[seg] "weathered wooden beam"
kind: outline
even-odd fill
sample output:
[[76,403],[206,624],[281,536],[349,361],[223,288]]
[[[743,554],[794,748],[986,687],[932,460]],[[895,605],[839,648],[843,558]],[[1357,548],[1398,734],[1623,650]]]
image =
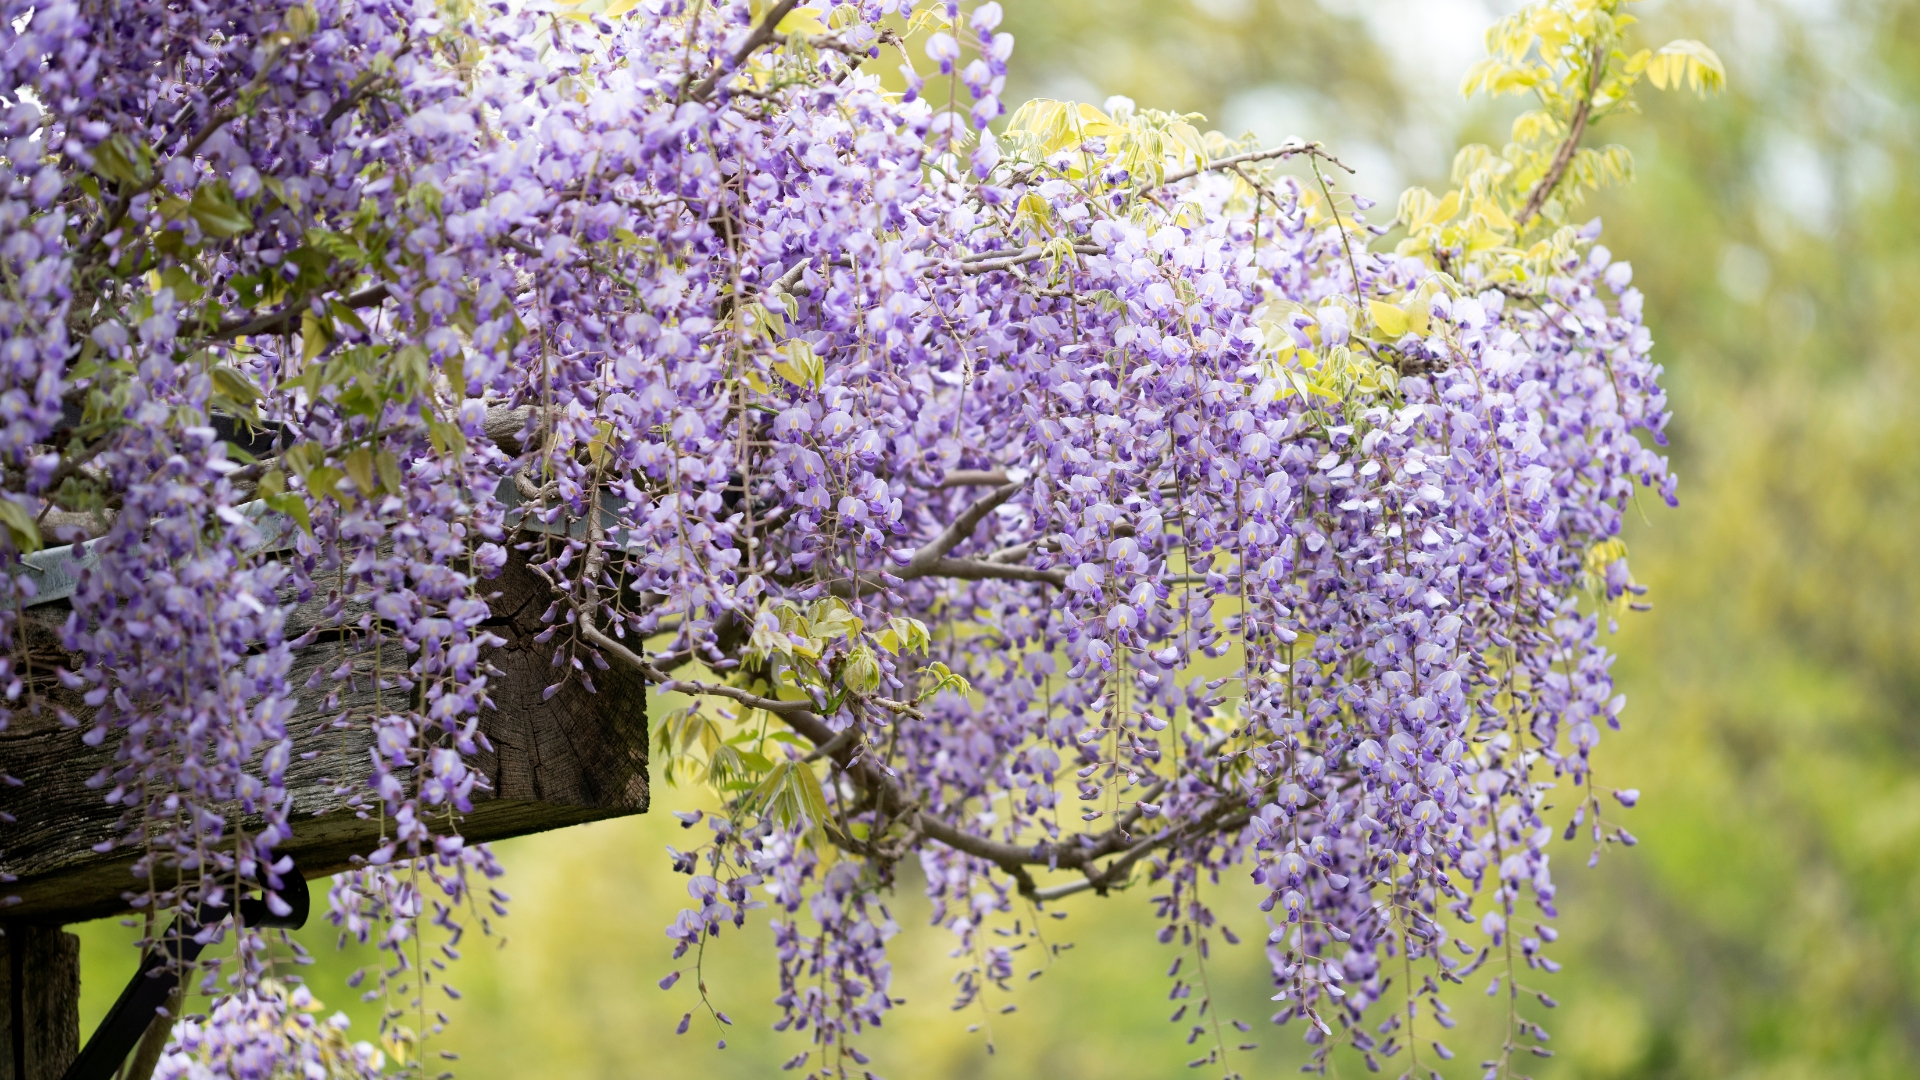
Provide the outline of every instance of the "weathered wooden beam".
[[[508,641],[487,656],[500,673],[488,683],[492,704],[479,723],[494,748],[475,763],[492,785],[458,827],[469,842],[489,841],[647,810],[649,796],[646,772],[647,728],[644,681],[620,670],[594,673],[597,695],[572,682],[549,700],[542,690],[558,679],[551,646],[535,642],[549,598],[544,584],[516,557],[494,582],[495,633]],[[50,716],[18,720],[0,736],[0,770],[24,783],[0,789],[0,809],[16,820],[0,826],[0,871],[18,878],[0,891],[19,900],[0,914],[10,921],[58,925],[126,911],[130,892],[144,886],[132,875],[133,853],[123,849],[100,853],[93,848],[115,837],[119,810],[86,782],[112,761],[114,739],[95,749],[82,742],[89,710],[56,683],[43,688],[84,721],[79,728],[63,727]],[[288,726],[296,755],[286,777],[293,804],[293,838],[278,850],[292,855],[308,878],[336,872],[378,847],[381,823],[346,810],[344,788],[363,790],[370,767],[370,734],[362,724],[342,731],[331,727],[332,718],[347,707],[365,715],[376,703],[369,679],[342,697],[341,708],[322,712],[326,688],[302,690],[312,674],[340,664],[343,644],[325,637],[297,653],[289,682],[299,693],[299,705]],[[54,661],[62,658],[54,631],[69,613],[62,601],[30,608],[24,629],[29,650]],[[289,618],[290,637],[319,619],[319,600],[296,609]]]
[[59,1080],[78,1051],[79,938],[53,927],[7,924],[0,940],[0,1080]]

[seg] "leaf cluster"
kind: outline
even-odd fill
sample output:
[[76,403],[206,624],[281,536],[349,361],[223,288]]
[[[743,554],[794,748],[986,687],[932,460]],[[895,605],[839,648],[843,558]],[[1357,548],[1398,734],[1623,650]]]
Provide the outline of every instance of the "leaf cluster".
[[1632,181],[1632,155],[1621,145],[1591,148],[1580,145],[1587,127],[1615,114],[1638,111],[1633,91],[1643,78],[1659,89],[1688,87],[1702,94],[1725,87],[1725,67],[1712,49],[1694,40],[1674,40],[1655,52],[1644,47],[1630,52],[1626,33],[1638,20],[1623,10],[1633,0],[1537,0],[1492,26],[1487,37],[1489,55],[1469,68],[1461,92],[1530,96],[1536,105],[1513,120],[1510,141],[1499,149],[1480,144],[1464,146],[1455,157],[1451,178],[1455,187],[1442,196],[1417,186],[1402,194],[1397,215],[1406,232],[1398,253],[1425,257],[1442,269],[1454,270],[1461,261],[1479,265],[1489,281],[1532,282],[1572,252],[1576,237],[1568,224],[1589,191]]

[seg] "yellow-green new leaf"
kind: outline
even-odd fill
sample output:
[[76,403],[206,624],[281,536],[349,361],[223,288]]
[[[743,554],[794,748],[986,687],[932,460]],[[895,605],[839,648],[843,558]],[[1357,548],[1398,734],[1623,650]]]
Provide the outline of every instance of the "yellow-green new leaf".
[[794,385],[806,389],[818,388],[824,381],[824,364],[809,342],[802,339],[792,339],[779,346],[778,353],[784,358],[772,365],[773,371]]
[[303,361],[310,362],[323,353],[333,343],[330,329],[322,319],[308,311],[302,313],[301,322],[302,352]]
[[246,376],[230,368],[223,366],[216,366],[209,373],[212,382],[217,393],[242,406],[251,406],[260,398],[260,392]]
[[819,779],[805,763],[788,761],[777,764],[749,797],[750,804],[789,829],[806,824],[823,828],[828,821],[829,811]]
[[1724,89],[1726,78],[1724,64],[1713,50],[1697,40],[1679,39],[1664,46],[1646,65],[1646,74],[1655,87],[1661,89],[1680,88],[1683,78],[1689,88],[1704,96],[1708,92]]
[[38,526],[32,515],[18,503],[6,498],[0,498],[0,524],[4,524],[11,537],[14,546],[21,554],[41,550],[43,543]]
[[843,685],[854,694],[865,695],[874,693],[880,686],[881,672],[876,658],[870,649],[863,645],[850,651],[842,667],[841,674]]
[[820,13],[814,10],[802,8],[790,12],[784,16],[776,28],[777,32],[783,34],[798,34],[806,36],[816,36],[826,34],[829,29],[820,21]]
[[1368,300],[1369,313],[1376,327],[1390,340],[1397,340],[1410,330],[1410,321],[1407,312],[1396,306],[1376,300]]

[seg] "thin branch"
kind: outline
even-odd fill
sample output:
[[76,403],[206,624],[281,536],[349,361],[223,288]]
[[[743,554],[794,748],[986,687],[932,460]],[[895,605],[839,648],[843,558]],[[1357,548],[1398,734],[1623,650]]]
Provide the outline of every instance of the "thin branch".
[[985,556],[985,562],[1008,564],[1018,563],[1026,559],[1036,550],[1057,553],[1062,550],[1062,546],[1058,540],[1050,537],[1042,537],[998,549]]
[[[359,105],[376,82],[383,77],[384,72],[369,70],[364,72],[350,86],[346,95],[334,103],[323,116],[319,125],[322,130],[329,129],[335,121]],[[413,42],[409,39],[390,60],[397,61],[411,52]],[[390,65],[387,70],[392,70]]]
[[1071,847],[1059,848],[1044,843],[1028,846],[1005,843],[969,833],[942,819],[932,816],[923,810],[916,813],[916,824],[928,836],[954,849],[992,862],[1011,872],[1012,868],[1039,865],[1079,867],[1085,860],[1084,850]]
[[[960,260],[959,273],[970,276],[1005,270],[1049,257],[1045,250],[1031,249],[1017,255],[974,261]],[[1076,254],[1089,255],[1103,255],[1107,253],[1106,248],[1089,244],[1075,244],[1072,249]]]
[[691,695],[724,697],[747,706],[785,717],[801,713],[812,713],[813,705],[807,701],[793,702],[763,697],[731,686],[712,684],[696,680],[677,679],[661,671],[650,662],[595,626],[582,605],[575,603],[578,630],[581,636],[594,646],[637,671],[654,684],[659,692],[679,692]]
[[799,0],[779,0],[736,52],[730,64],[711,73],[689,93],[689,98],[694,101],[703,102],[713,95],[721,80],[739,69],[752,54],[775,38],[777,25],[797,6]]
[[[1024,247],[1003,249],[968,254],[960,256],[960,261],[964,263],[973,263],[988,260],[1002,260],[1016,256],[1044,257],[1044,253],[1037,244]],[[1082,243],[1073,245],[1073,250],[1079,254],[1106,254],[1106,249],[1097,245]]]
[[[762,696],[727,685],[706,683],[698,680],[688,680],[665,677],[656,686],[662,692],[674,692],[727,698],[750,708],[757,708],[783,717],[802,712],[811,713],[814,709],[813,703],[805,701],[786,701]],[[665,675],[657,671],[653,674]]]
[[779,34],[772,34],[769,40],[785,46],[796,42],[818,50],[836,52],[848,57],[858,62],[869,58],[868,50],[872,46],[856,46],[829,35]]
[[79,452],[69,457],[63,457],[59,464],[43,483],[42,490],[48,500],[49,507],[53,506],[53,499],[67,479],[76,474],[103,451],[108,447],[109,439],[97,439],[93,442],[81,448]]
[[880,696],[874,696],[867,699],[885,709],[920,720],[926,720],[925,713],[912,704]]
[[1011,482],[1008,473],[1004,470],[953,470],[945,473],[942,479],[935,487],[942,488],[951,488],[975,486],[996,486],[1005,485]]
[[904,581],[924,577],[934,577],[958,580],[1006,580],[1039,582],[1064,588],[1066,575],[1064,571],[1056,569],[1045,569],[1015,564],[943,557],[932,561],[918,572],[903,572],[900,576]]
[[1341,168],[1351,175],[1357,171],[1326,151],[1319,142],[1307,143],[1290,142],[1279,147],[1249,152],[1208,162],[1198,167],[1168,174],[1162,180],[1162,186],[1197,176],[1203,172],[1229,169],[1252,162],[1297,156],[1302,154],[1321,159]]
[[[1090,857],[1084,865],[1086,879],[1039,891],[1033,894],[1035,900],[1056,899],[1090,889],[1102,893],[1125,880],[1133,866],[1152,852],[1187,839],[1214,832],[1231,832],[1244,826],[1252,817],[1253,810],[1242,803],[1222,802],[1207,814],[1184,825],[1162,831],[1133,844],[1106,866],[1095,872]],[[1119,834],[1117,829],[1108,833],[1109,838]]]
[[994,249],[982,252],[975,252],[964,254],[958,257],[960,262],[972,262],[989,259],[999,259],[1022,254],[1029,252],[1031,248],[1024,247]]
[[[714,696],[721,697],[786,718],[802,713],[813,715],[815,707],[809,702],[772,699],[727,685],[673,677],[588,622],[581,621],[581,635],[592,644],[643,674],[661,692],[677,692],[697,696]],[[925,714],[913,705],[876,695],[866,700],[890,711],[924,720]],[[806,759],[811,760],[838,749],[841,743],[836,742],[831,748],[823,747]]]
[[[309,310],[307,299],[269,313],[246,319],[235,319],[224,322],[208,336],[213,339],[229,339],[238,337],[292,332],[299,324],[302,315]],[[340,302],[353,309],[359,309],[377,306],[389,297],[388,286],[384,283],[379,283],[343,298]]]
[[1575,109],[1567,138],[1561,143],[1547,171],[1535,185],[1521,211],[1515,218],[1516,227],[1523,228],[1541,210],[1547,200],[1563,179],[1579,147],[1590,118],[1592,105],[1602,71],[1602,47],[1597,42],[1592,50],[1588,83],[1585,93]]

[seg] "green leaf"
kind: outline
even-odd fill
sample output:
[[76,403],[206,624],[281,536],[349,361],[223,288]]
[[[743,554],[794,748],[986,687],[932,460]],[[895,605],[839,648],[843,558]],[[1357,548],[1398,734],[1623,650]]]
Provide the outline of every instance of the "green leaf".
[[382,450],[375,456],[375,464],[381,483],[385,490],[396,493],[402,491],[402,477],[396,457],[391,451]]
[[226,366],[216,366],[209,373],[217,393],[242,406],[252,406],[261,396],[259,391],[245,375]]
[[1397,340],[1408,332],[1410,324],[1408,314],[1399,307],[1376,300],[1368,300],[1369,312],[1376,327],[1390,340]]
[[439,454],[457,456],[465,452],[466,442],[464,434],[457,425],[440,420],[428,420],[427,424],[430,443]]
[[316,498],[331,498],[350,506],[354,501],[351,497],[337,489],[338,482],[347,475],[339,469],[329,466],[319,466],[308,471],[305,478],[309,492]]
[[40,550],[43,544],[37,523],[26,509],[11,499],[0,497],[0,524],[4,524],[10,535],[15,548],[23,553]]
[[304,6],[295,6],[286,11],[283,17],[282,26],[285,31],[297,40],[306,38],[312,34],[318,25],[318,17],[312,9]]
[[159,275],[160,286],[171,290],[176,300],[190,304],[200,299],[205,294],[205,289],[184,267],[174,266],[162,271]]
[[[820,13],[805,8],[789,12],[776,27],[777,32],[783,34],[800,34],[808,36],[817,36],[827,33],[827,28],[820,20]],[[634,5],[626,5],[629,10]]]
[[282,492],[278,494],[268,496],[263,500],[269,508],[287,515],[296,521],[303,531],[311,535],[312,529],[307,501],[294,492]]
[[[750,795],[749,804],[762,812],[778,817],[782,799],[790,782],[792,762],[782,762],[776,766]],[[789,820],[782,824],[792,824]]]
[[791,767],[802,810],[811,821],[822,827],[826,827],[830,813],[820,781],[810,767],[800,763],[794,763]]
[[237,294],[239,306],[245,309],[254,309],[273,295],[275,283],[258,275],[245,275],[233,279],[230,283]]
[[710,754],[707,769],[709,782],[724,787],[741,782],[746,779],[747,768],[739,750],[732,746],[723,743],[713,748]]
[[357,265],[365,264],[368,260],[367,254],[361,246],[345,235],[320,228],[313,228],[306,231],[305,240],[308,245],[335,259]]
[[589,459],[595,467],[604,467],[612,448],[615,429],[611,421],[599,421],[594,425],[593,434],[589,440],[587,451]]
[[807,340],[795,338],[783,343],[778,349],[778,353],[785,358],[772,364],[772,370],[792,384],[803,389],[818,388],[825,379],[824,363]]
[[115,133],[93,150],[95,171],[104,177],[125,186],[143,186],[152,176],[150,155],[144,146],[123,133]]
[[1646,66],[1646,75],[1658,89],[1679,89],[1684,79],[1689,88],[1702,95],[1725,88],[1726,79],[1724,64],[1713,50],[1697,40],[1679,39],[1664,45]]
[[862,644],[850,651],[841,669],[842,682],[848,690],[861,695],[871,694],[879,688],[881,673],[876,659],[870,649]]
[[819,780],[810,767],[800,762],[788,761],[777,764],[749,797],[749,804],[786,827],[793,828],[805,823],[823,829],[829,820],[829,810]]
[[935,661],[927,666],[925,673],[932,683],[920,694],[919,701],[926,701],[945,689],[963,695],[969,695],[973,692],[969,681],[949,668],[943,662]]
[[328,302],[329,309],[335,319],[357,330],[363,334],[370,334],[369,328],[354,309],[336,299]]
[[310,362],[323,353],[332,344],[332,335],[325,322],[309,310],[301,315],[302,356],[304,361]]
[[290,263],[297,268],[297,275],[290,284],[290,290],[300,294],[318,293],[333,288],[331,273],[333,259],[325,253],[309,245],[303,244],[288,254],[282,263]]
[[316,443],[309,441],[303,441],[289,448],[282,456],[282,461],[295,475],[304,479],[311,471],[323,463],[326,451]]
[[409,206],[435,216],[439,215],[442,198],[440,191],[429,183],[415,183],[406,190],[404,200]]
[[849,610],[841,599],[829,597],[815,603],[809,613],[805,633],[823,644],[827,641],[848,636],[860,632],[865,624]]
[[353,479],[360,493],[369,497],[380,489],[375,477],[375,456],[372,450],[362,447],[348,453],[344,462],[347,474]]
[[430,357],[426,350],[417,343],[402,348],[394,358],[394,371],[401,378],[403,386],[411,393],[416,393],[427,385],[430,373]]
[[230,237],[251,230],[253,226],[252,215],[238,207],[225,183],[204,184],[196,190],[187,210],[207,235],[221,238]]
[[923,652],[930,642],[930,634],[925,625],[917,620],[903,617],[893,617],[876,637],[877,643],[889,652],[897,655],[903,652]]

